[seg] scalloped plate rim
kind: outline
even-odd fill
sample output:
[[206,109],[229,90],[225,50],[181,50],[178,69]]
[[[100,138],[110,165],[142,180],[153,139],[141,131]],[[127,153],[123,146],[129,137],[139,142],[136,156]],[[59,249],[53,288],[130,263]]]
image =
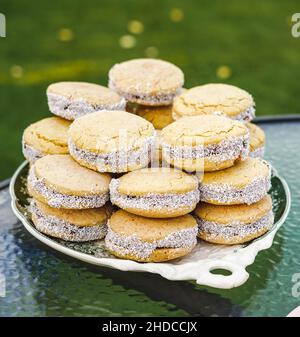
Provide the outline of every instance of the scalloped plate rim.
[[[178,265],[169,262],[159,263],[141,263],[129,260],[114,258],[97,257],[71,249],[62,245],[41,233],[32,226],[24,215],[19,209],[17,205],[17,198],[14,189],[15,183],[21,171],[29,162],[24,161],[17,169],[11,179],[9,189],[11,200],[11,206],[14,213],[31,235],[48,246],[62,253],[90,264],[108,267],[124,271],[148,272],[160,274],[161,276],[170,280],[194,280],[200,285],[204,285],[224,289],[229,289],[240,286],[247,281],[249,275],[245,269],[249,265],[253,263],[258,252],[271,247],[275,234],[285,221],[290,210],[291,204],[291,194],[287,182],[278,174],[276,169],[272,167],[273,174],[279,179],[283,186],[285,192],[286,204],[283,214],[270,231],[254,241],[245,247],[237,245],[237,251],[235,254],[231,253],[220,260],[210,259],[188,262],[184,264]],[[229,276],[217,275],[210,273],[211,270],[217,268],[231,269],[233,274]],[[233,262],[237,256],[238,252],[244,259],[238,264]],[[186,267],[193,268],[195,272],[186,272]],[[205,270],[205,266],[209,268],[209,270]],[[176,272],[177,268],[180,272]]]

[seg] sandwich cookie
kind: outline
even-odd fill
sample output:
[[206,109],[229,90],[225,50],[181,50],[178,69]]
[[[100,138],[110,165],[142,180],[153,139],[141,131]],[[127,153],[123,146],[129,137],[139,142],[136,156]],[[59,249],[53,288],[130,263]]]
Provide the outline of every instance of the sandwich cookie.
[[196,177],[172,168],[163,167],[161,168],[148,168],[135,171],[126,174],[117,179],[112,179],[110,186],[110,198],[112,203],[131,213],[147,217],[160,218],[175,217],[189,213],[195,208],[199,200],[198,182]]
[[108,88],[97,84],[82,82],[60,82],[49,85],[47,92],[49,110],[54,114],[69,120],[74,120],[77,118],[95,111],[104,110],[125,110],[126,101],[116,93]]
[[246,91],[234,86],[226,84],[220,84],[208,84],[192,88],[184,92],[174,100],[173,109],[173,118],[176,120],[182,117],[211,114],[216,115],[224,115],[232,119],[242,121],[251,121],[255,116],[255,103],[251,95]]
[[182,257],[190,253],[197,243],[197,234],[198,230],[196,220],[190,215],[186,215],[174,218],[159,219],[147,218],[135,215],[127,212],[123,210],[119,210],[113,214],[108,223],[108,232],[105,240],[106,248],[114,255],[120,258],[133,260],[141,262],[160,262]]
[[100,174],[82,167],[68,155],[48,155],[36,161],[30,170],[28,178],[28,188],[29,194],[39,201],[45,203],[54,208],[77,209],[98,208],[104,205],[109,200],[109,185],[111,178],[109,174]]
[[237,159],[244,159],[248,156],[249,146],[249,131],[247,127],[241,123],[225,117],[210,115],[200,115],[198,116],[182,118],[172,123],[162,130],[161,135],[163,159],[167,162],[176,167],[189,171],[214,171],[223,169],[234,165]]
[[274,216],[272,210],[272,201],[270,196],[268,195],[258,202],[250,205],[216,205],[204,203],[200,203],[194,212],[199,226],[199,237],[204,240],[212,243],[225,244],[240,244],[254,239],[262,235],[272,228],[274,221]]
[[32,124],[26,128],[23,134],[22,141],[22,148],[24,157],[31,163],[35,162],[38,159],[48,154],[66,154],[69,152],[68,147],[68,136],[67,132],[71,122],[58,117],[49,117]]
[[249,155],[254,158],[262,158],[264,157],[265,147],[265,134],[263,130],[258,126],[252,123],[248,123],[246,124],[250,132],[250,150]]
[[74,121],[69,130],[69,151],[72,156],[81,165],[100,172],[112,172],[116,173],[127,172],[147,166],[150,160],[150,153],[155,141],[155,130],[152,124],[140,117],[124,111],[100,111],[82,117]]
[[182,87],[184,83],[184,77],[183,73],[178,67],[171,63],[162,60],[146,58],[148,59],[135,59],[116,64],[109,70],[109,88],[114,90],[128,101],[144,105],[155,106],[168,105],[172,104],[174,98],[181,93]]
[[108,207],[104,206],[100,208],[78,210],[62,209],[53,208],[39,201],[32,199],[29,209],[33,223],[37,229],[44,234],[64,240],[69,241],[81,242],[95,240],[99,240],[104,238],[107,232],[107,221],[110,215],[110,211]]
[[201,197],[200,200],[208,203],[217,204],[251,204],[257,202],[265,196],[271,187],[271,167],[266,161],[256,158],[249,157],[244,161],[239,161],[235,166],[219,171],[205,173],[199,187]]

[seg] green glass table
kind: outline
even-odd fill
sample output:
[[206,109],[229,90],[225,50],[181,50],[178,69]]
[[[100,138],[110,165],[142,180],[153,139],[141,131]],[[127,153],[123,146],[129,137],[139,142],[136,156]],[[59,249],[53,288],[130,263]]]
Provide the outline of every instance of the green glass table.
[[300,305],[300,289],[295,282],[300,269],[300,180],[298,176],[300,169],[300,118],[285,119],[263,119],[257,120],[267,133],[266,159],[270,161],[287,181],[292,193],[292,207],[287,220],[277,234],[272,247],[259,253],[254,264],[249,267],[250,278],[243,286],[229,290],[221,290],[199,286],[191,282],[179,282],[169,281],[155,274],[123,272],[107,268],[95,267],[67,257],[46,247],[31,236],[13,214],[10,208],[10,200],[7,181],[0,184],[0,316],[286,316],[291,310]]

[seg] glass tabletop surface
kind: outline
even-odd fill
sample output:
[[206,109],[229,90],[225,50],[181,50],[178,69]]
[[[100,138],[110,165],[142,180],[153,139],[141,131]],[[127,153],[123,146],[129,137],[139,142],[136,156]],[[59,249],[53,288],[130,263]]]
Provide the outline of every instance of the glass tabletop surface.
[[7,187],[3,187],[0,192],[0,316],[286,316],[291,310],[300,305],[300,269],[299,249],[300,245],[300,180],[298,175],[300,171],[300,121],[270,122],[260,124],[266,132],[267,140],[266,157],[287,181],[292,192],[292,207],[287,220],[277,233],[272,248],[259,253],[253,265],[246,268],[250,275],[248,280],[243,286],[229,290],[222,290],[199,286],[192,282],[180,281],[176,282],[167,280],[156,274],[129,272],[124,272],[102,267],[95,267],[70,258],[49,248],[31,236],[13,214],[10,208],[10,198]]

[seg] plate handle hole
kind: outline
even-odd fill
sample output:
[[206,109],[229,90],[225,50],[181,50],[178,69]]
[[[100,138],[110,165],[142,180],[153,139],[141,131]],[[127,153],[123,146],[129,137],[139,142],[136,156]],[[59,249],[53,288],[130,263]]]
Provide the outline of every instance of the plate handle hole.
[[229,269],[219,268],[213,268],[215,269],[211,269],[210,272],[211,273],[215,275],[229,276],[232,275],[232,271],[228,270]]

